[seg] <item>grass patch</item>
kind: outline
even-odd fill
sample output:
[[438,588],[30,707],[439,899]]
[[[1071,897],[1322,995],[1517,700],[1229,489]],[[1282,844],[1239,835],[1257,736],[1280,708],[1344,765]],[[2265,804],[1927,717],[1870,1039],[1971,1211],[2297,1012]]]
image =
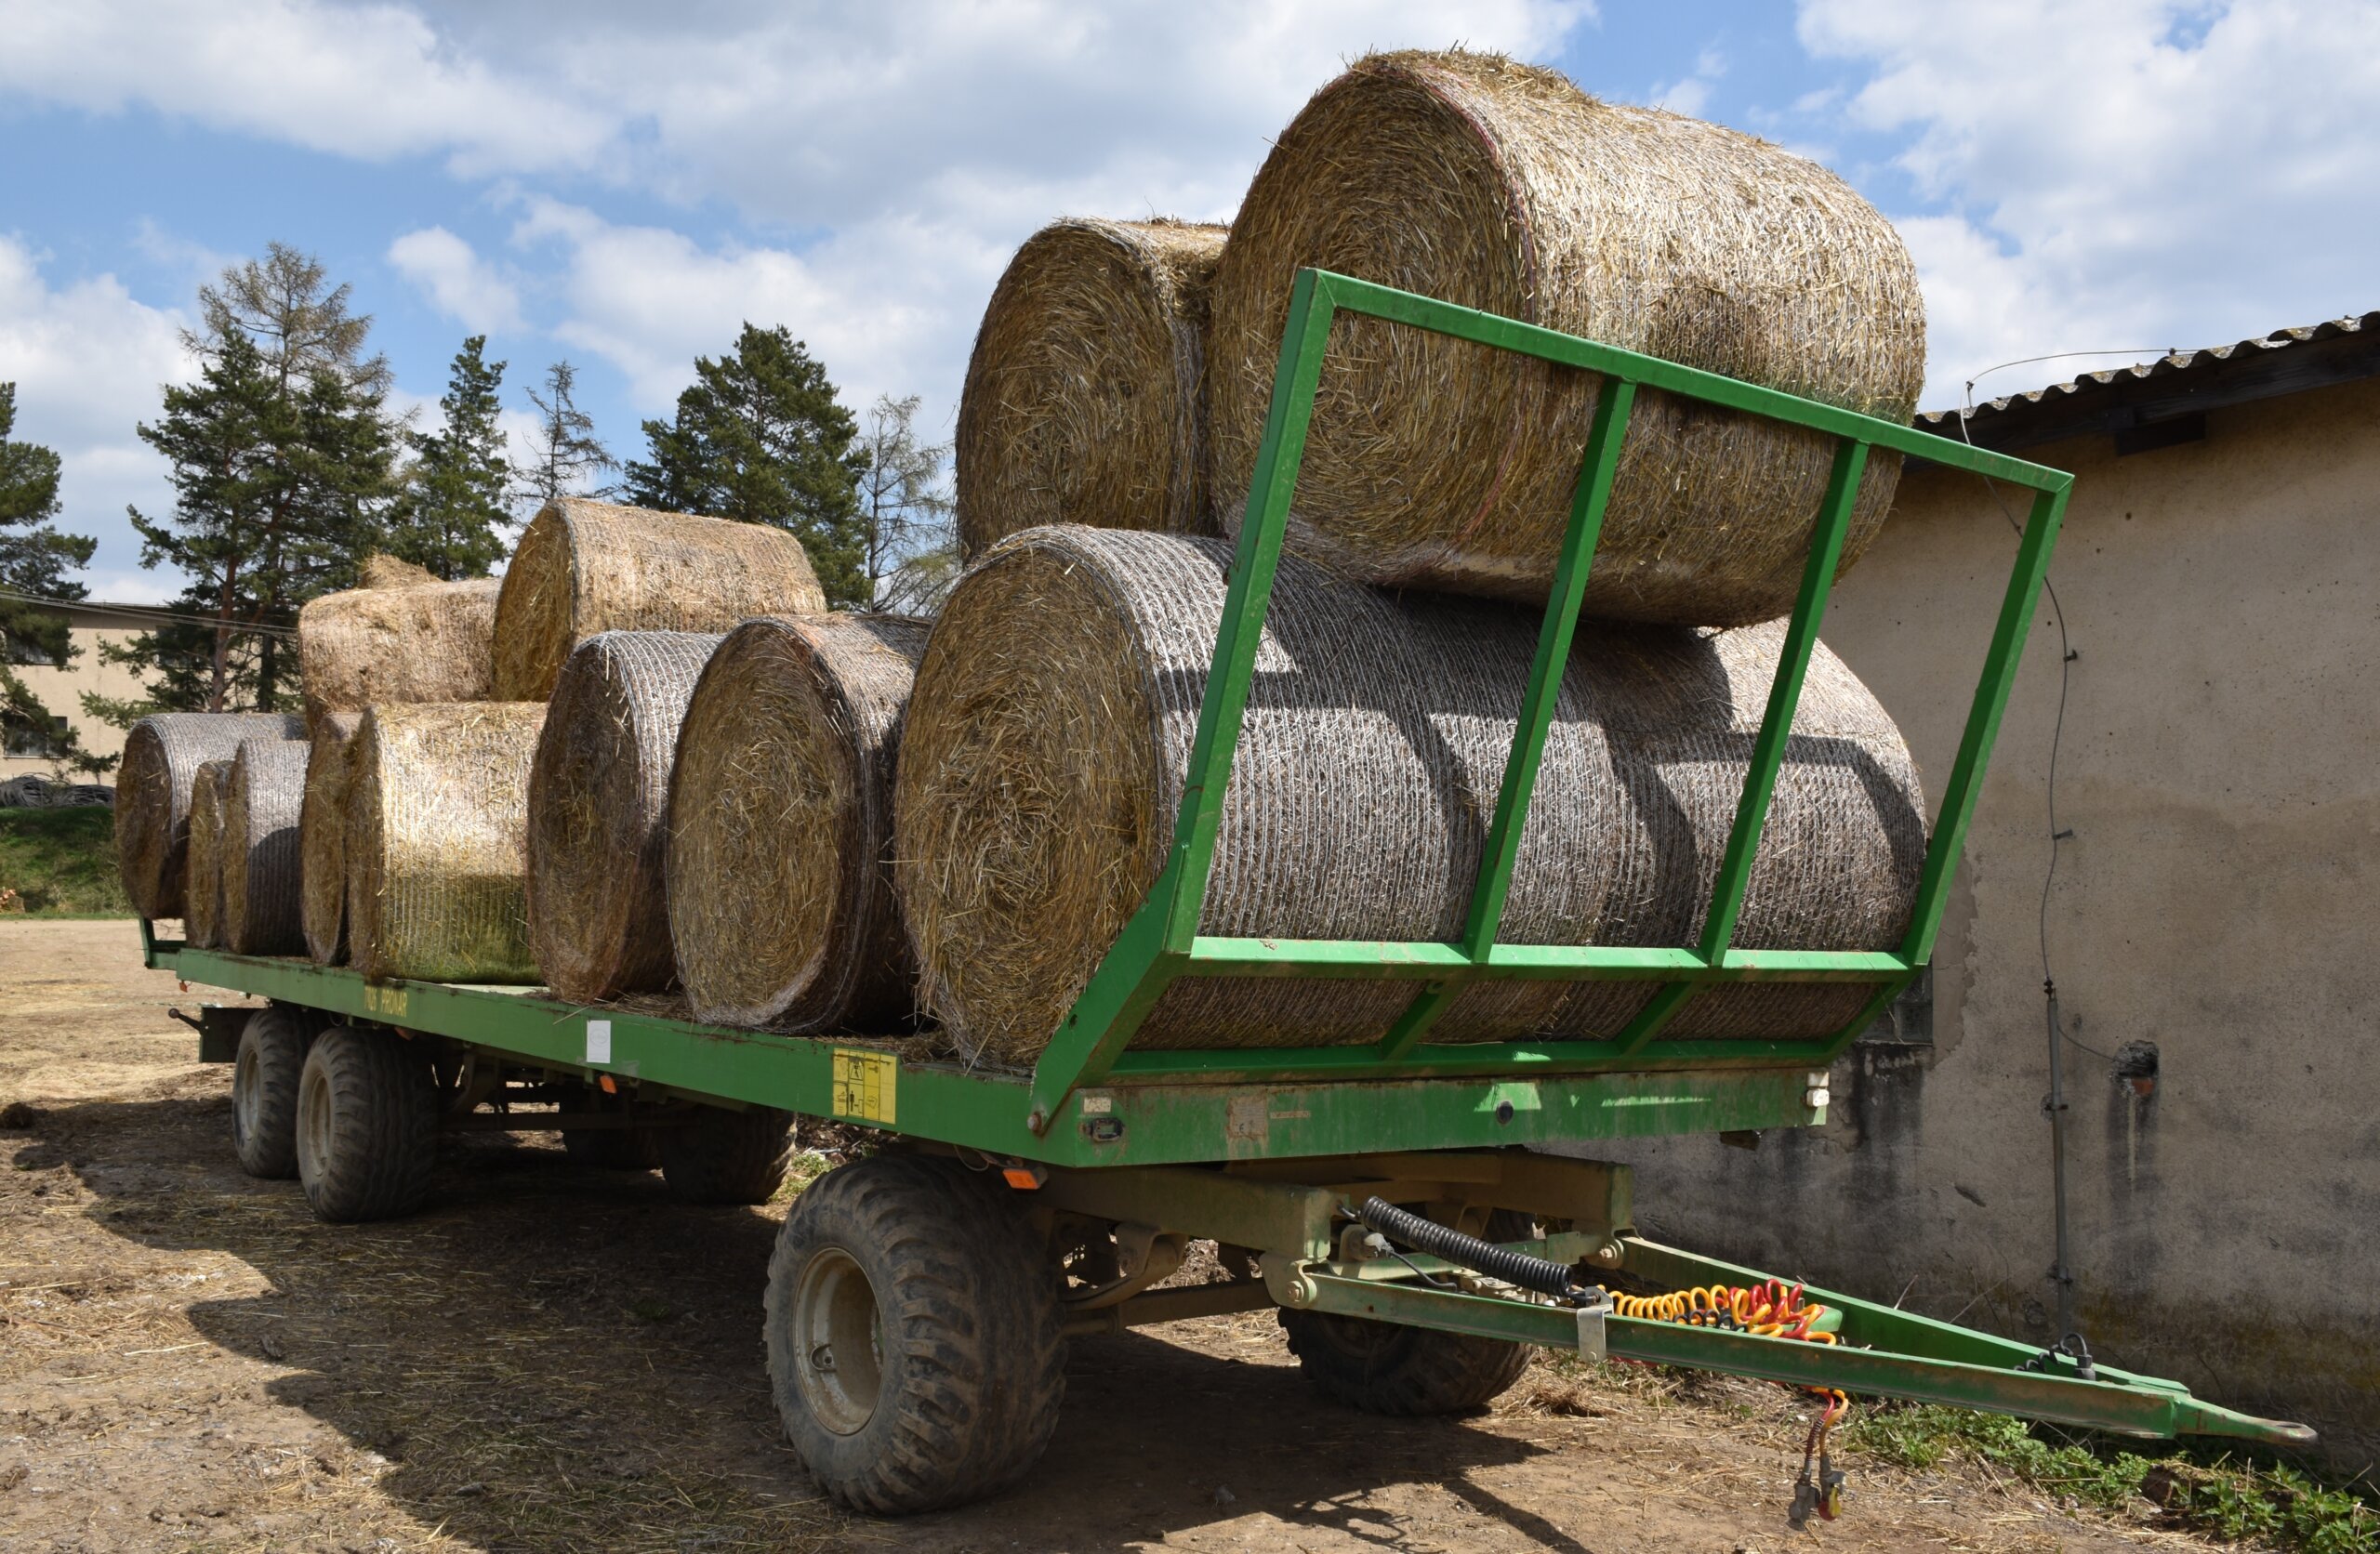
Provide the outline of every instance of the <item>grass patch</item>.
[[17,890],[29,915],[131,916],[134,912],[120,882],[115,851],[112,810],[103,805],[58,809],[0,809],[0,887]]

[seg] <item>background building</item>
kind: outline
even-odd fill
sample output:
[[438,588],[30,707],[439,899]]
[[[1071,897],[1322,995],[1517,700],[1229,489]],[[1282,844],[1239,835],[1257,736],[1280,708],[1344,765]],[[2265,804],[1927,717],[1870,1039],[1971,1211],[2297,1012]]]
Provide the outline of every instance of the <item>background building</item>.
[[[10,668],[43,703],[54,718],[77,732],[83,751],[97,757],[120,754],[126,731],[86,714],[80,697],[86,691],[118,700],[134,700],[145,693],[138,670],[103,661],[100,645],[152,630],[162,612],[149,606],[87,601],[56,606],[56,612],[67,617],[73,644],[79,650],[64,666],[49,663],[22,644],[10,644]],[[58,770],[50,730],[10,718],[0,731],[0,782],[29,773],[47,777]]]

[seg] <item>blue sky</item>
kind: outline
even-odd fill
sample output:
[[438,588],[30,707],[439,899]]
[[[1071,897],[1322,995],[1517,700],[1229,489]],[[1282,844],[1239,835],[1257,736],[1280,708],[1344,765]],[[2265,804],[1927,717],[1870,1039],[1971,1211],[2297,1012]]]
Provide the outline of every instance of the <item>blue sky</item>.
[[[1672,106],[1771,138],[1836,168],[1901,227],[1925,276],[1930,324],[1929,406],[1956,402],[1967,377],[2005,360],[2054,351],[2208,345],[2379,305],[2380,0],[2008,0],[1988,8],[1892,0],[1603,0],[1061,5],[1025,0],[904,0],[863,8],[719,1],[335,6],[313,0],[221,0],[207,7],[0,2],[0,379],[20,382],[20,431],[65,454],[67,523],[102,542],[88,582],[104,598],[160,598],[171,580],[140,570],[123,506],[165,507],[161,468],[131,433],[186,364],[173,339],[201,281],[274,238],[318,254],[371,314],[406,403],[433,401],[462,336],[487,331],[510,402],[557,356],[580,364],[583,401],[616,454],[640,451],[639,419],[665,413],[696,355],[724,349],[741,320],[787,324],[820,355],[855,409],[882,392],[923,394],[931,427],[946,430],[980,308],[1014,244],[1058,214],[1229,216],[1270,135],[1349,57],[1368,47],[1472,44],[1557,65],[1599,96]],[[1995,372],[1982,393],[2029,388],[2122,356]]]

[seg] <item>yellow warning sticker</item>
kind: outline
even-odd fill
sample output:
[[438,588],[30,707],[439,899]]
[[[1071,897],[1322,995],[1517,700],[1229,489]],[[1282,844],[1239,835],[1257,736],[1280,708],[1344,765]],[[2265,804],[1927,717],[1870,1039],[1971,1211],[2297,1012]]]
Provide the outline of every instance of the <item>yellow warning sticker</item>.
[[837,1115],[889,1126],[895,1125],[898,1058],[891,1053],[838,1048],[832,1051],[832,1112]]

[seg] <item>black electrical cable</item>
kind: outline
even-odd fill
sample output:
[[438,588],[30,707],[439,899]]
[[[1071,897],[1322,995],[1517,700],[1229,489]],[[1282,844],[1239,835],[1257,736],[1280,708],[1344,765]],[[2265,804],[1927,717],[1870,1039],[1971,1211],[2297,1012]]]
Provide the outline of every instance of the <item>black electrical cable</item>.
[[1370,1230],[1432,1256],[1523,1288],[1561,1298],[1572,1297],[1578,1290],[1568,1267],[1469,1235],[1395,1206],[1374,1195],[1358,1206],[1357,1219]]

